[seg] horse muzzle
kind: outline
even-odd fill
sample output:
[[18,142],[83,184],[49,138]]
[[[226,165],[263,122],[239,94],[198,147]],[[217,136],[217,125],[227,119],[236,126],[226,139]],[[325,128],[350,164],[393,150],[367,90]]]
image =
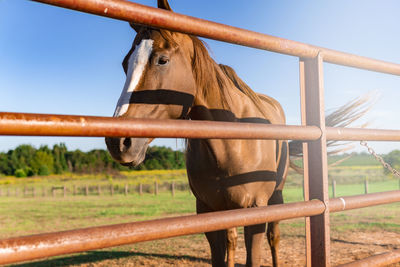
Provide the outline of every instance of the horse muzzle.
[[117,161],[121,164],[127,166],[136,166],[143,162],[145,158],[146,151],[151,139],[145,138],[132,138],[128,137],[122,138],[116,138],[106,137],[105,140],[108,150],[113,158],[113,159]]

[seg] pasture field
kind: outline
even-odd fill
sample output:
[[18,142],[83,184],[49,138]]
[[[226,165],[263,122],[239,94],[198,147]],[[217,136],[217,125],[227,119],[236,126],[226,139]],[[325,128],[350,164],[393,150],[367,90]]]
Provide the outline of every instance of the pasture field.
[[[158,195],[146,193],[140,196],[136,191],[126,195],[106,195],[39,197],[0,197],[0,238],[33,234],[94,226],[128,222],[195,213],[195,197],[186,191],[176,191],[174,198],[169,191],[160,191]],[[209,266],[209,251],[207,242],[204,235],[195,235],[168,239],[88,252],[70,256],[63,256],[15,266],[179,266]],[[332,260],[334,264],[343,263],[400,247],[400,203],[331,214]],[[398,180],[376,175],[383,170],[374,167],[357,169],[349,167],[341,167],[330,174],[335,173],[337,182],[337,196],[364,194],[363,178],[366,173],[376,174],[369,177],[369,192],[378,192],[398,189]],[[287,266],[304,266],[304,218],[281,222],[282,239],[281,244],[281,258]],[[112,182],[123,184],[127,182],[136,183],[147,181],[151,183],[156,179],[162,179],[162,175],[173,181],[184,181],[185,174],[181,171],[174,172],[159,172],[154,173],[150,172],[118,178],[113,178]],[[54,185],[65,184],[69,186],[78,183],[100,182],[109,183],[110,177],[93,177],[86,179],[52,178],[41,178],[29,183],[41,186],[49,182]],[[291,175],[284,191],[285,202],[301,201],[303,193],[297,175]],[[244,265],[245,253],[242,231],[239,227],[239,240],[237,261]],[[264,245],[266,253],[263,262],[263,266],[270,266],[271,262],[267,241]],[[14,183],[2,184],[0,187],[24,185],[22,179]],[[354,181],[362,181],[359,183],[349,183],[352,172]]]

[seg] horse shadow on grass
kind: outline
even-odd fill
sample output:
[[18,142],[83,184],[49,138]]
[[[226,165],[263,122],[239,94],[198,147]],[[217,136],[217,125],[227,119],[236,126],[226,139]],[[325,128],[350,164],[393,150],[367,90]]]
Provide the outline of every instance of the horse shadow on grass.
[[115,260],[123,258],[139,256],[173,260],[186,260],[190,261],[194,264],[197,262],[212,263],[209,259],[185,255],[181,256],[177,256],[165,254],[149,253],[136,252],[116,251],[88,251],[83,254],[74,256],[59,257],[57,258],[27,263],[12,265],[9,267],[56,267],[54,266],[61,267],[82,264],[88,264],[98,262],[105,260]]

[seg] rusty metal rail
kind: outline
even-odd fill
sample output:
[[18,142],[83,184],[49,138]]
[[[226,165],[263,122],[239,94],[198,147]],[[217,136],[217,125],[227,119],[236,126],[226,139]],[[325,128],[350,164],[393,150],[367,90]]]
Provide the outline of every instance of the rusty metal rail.
[[[169,218],[130,223],[95,227],[60,232],[50,233],[0,240],[0,264],[5,264],[42,258],[58,255],[80,252],[84,251],[140,242],[219,230],[240,226],[252,225],[266,222],[283,220],[321,214],[325,209],[325,204],[318,199],[305,202],[301,202],[255,208],[233,210]],[[345,197],[329,200],[329,206],[330,212],[335,212],[400,201],[400,190],[366,195]]]
[[379,60],[372,59],[351,54],[302,43],[252,31],[226,25],[180,14],[167,11],[122,0],[32,0],[34,1],[89,13],[116,19],[134,22],[159,28],[163,28],[175,31],[181,32],[230,43],[261,49],[302,58],[315,58],[319,53],[322,54],[324,61],[336,64],[359,68],[391,74],[400,75],[400,65]]
[[[321,136],[321,130],[315,126],[304,126],[274,125],[254,123],[242,123],[237,128],[237,123],[231,122],[199,121],[167,120],[145,119],[127,119],[106,117],[84,116],[61,115],[41,114],[19,113],[5,113],[0,112],[0,135],[46,136],[76,136],[99,137],[109,136],[110,137],[153,137],[176,138],[213,138],[236,139],[259,139],[302,140],[318,140]],[[367,129],[326,127],[327,140],[359,140],[382,141],[400,141],[400,130],[387,130]]]
[[393,190],[395,191],[390,191],[378,193],[374,193],[363,195],[350,196],[331,199],[329,201],[329,208],[330,212],[337,212],[354,209],[363,208],[371,206],[387,204],[394,202],[400,202],[400,190]]
[[173,138],[177,137],[184,138],[235,138],[239,139],[243,138],[252,139],[258,138],[265,139],[298,139],[313,140],[317,139],[321,136],[321,132],[319,128],[314,126],[290,126],[263,124],[245,123],[241,123],[239,128],[237,123],[227,122],[203,121],[167,120],[145,119],[129,119],[105,117],[81,116],[38,114],[10,113],[0,113],[0,135],[18,135],[41,136],[65,136],[118,137],[169,137]]
[[336,267],[374,267],[387,266],[390,264],[396,263],[400,261],[400,249],[398,249],[391,252],[384,253],[376,255],[371,256],[364,259],[349,263],[340,265]]

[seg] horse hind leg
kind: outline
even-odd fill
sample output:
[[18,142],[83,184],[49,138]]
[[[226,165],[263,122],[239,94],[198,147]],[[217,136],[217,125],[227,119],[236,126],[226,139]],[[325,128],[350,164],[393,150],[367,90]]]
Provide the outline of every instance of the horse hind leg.
[[227,266],[230,267],[234,267],[235,263],[235,252],[237,245],[237,237],[238,237],[236,228],[231,228],[227,230]]

